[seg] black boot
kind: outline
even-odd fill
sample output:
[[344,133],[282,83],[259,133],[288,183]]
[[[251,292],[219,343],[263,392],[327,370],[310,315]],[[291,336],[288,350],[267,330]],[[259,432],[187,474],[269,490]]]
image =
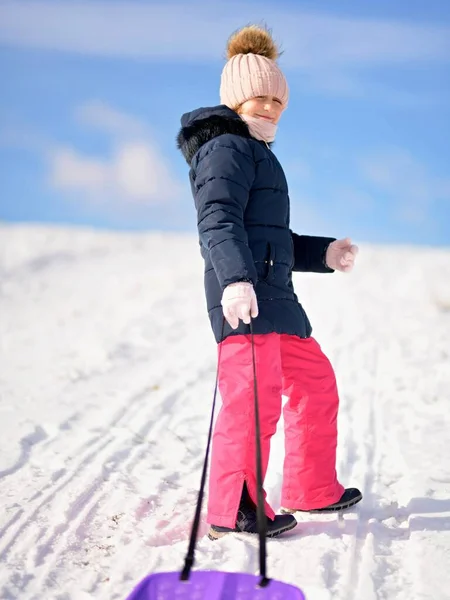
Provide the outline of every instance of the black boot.
[[[212,540],[218,539],[229,533],[238,532],[256,534],[258,533],[257,518],[256,508],[249,495],[246,484],[244,484],[235,527],[231,528],[221,526],[211,525],[208,536]],[[296,518],[289,514],[276,515],[273,521],[266,517],[267,521],[267,528],[266,533],[267,537],[275,537],[285,532],[294,528],[297,524]]]
[[296,512],[317,513],[323,513],[340,511],[348,508],[356,504],[361,501],[363,497],[361,492],[356,488],[347,488],[344,492],[340,499],[336,502],[322,508],[307,510],[284,508],[280,509],[282,514],[289,514],[291,515]]

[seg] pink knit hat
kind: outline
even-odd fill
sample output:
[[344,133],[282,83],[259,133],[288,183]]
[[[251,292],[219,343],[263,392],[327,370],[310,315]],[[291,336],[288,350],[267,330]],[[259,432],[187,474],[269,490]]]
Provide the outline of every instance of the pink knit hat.
[[220,95],[221,103],[232,109],[236,109],[245,101],[255,97],[268,95],[276,97],[286,106],[289,98],[288,84],[284,75],[275,61],[279,54],[276,46],[269,32],[257,26],[253,25],[244,28],[233,35],[228,42],[227,51],[228,61],[223,69],[221,78]]

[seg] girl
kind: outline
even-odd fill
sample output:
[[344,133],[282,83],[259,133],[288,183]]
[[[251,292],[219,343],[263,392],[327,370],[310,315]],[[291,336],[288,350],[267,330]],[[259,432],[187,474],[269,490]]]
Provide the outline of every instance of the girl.
[[290,231],[288,187],[282,167],[270,147],[275,138],[278,122],[288,103],[289,93],[286,79],[276,62],[278,50],[268,31],[256,26],[248,26],[235,33],[228,42],[228,60],[222,72],[220,91],[221,105],[213,108],[201,108],[183,116],[177,143],[190,167],[190,181],[197,211],[200,248],[205,262],[204,279],[208,313],[219,349],[219,384],[222,406],[216,422],[212,448],[208,508],[209,535],[213,540],[231,531],[257,533],[255,505],[257,495],[256,482],[250,318],[253,324],[260,408],[263,477],[267,469],[271,439],[281,414],[283,394],[289,398],[283,410],[285,427],[285,453],[282,490],[282,515],[276,515],[266,500],[265,509],[268,520],[268,535],[273,537],[297,525],[295,511],[328,511],[345,509],[362,499],[360,491],[353,488],[345,490],[336,477],[337,416],[339,399],[333,368],[313,337],[310,323],[293,289],[292,271],[329,273],[335,270],[347,271],[352,268],[357,249],[349,240],[298,235]]

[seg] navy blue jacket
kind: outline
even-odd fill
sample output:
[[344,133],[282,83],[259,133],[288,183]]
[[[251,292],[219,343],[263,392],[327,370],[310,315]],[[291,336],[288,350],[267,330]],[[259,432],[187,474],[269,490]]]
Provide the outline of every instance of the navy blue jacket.
[[287,182],[282,168],[274,153],[266,144],[251,137],[248,127],[238,114],[225,106],[202,108],[183,115],[177,143],[190,167],[190,181],[198,217],[197,221],[201,253],[205,261],[204,279],[208,313],[217,343],[229,335],[249,334],[249,326],[240,321],[239,328],[234,331],[226,322],[222,339],[223,314],[221,304],[222,292],[227,285],[242,280],[253,282],[258,302],[259,314],[252,324],[256,335],[274,332],[296,335],[303,338],[311,336],[311,325],[294,291],[292,280],[292,271],[333,272],[325,264],[324,258],[327,247],[336,238],[328,238],[298,235],[290,231],[290,206]]

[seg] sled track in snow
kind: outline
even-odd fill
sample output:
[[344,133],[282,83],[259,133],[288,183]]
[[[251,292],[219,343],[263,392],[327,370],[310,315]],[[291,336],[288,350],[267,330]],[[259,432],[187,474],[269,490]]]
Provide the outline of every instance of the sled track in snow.
[[[367,334],[351,342],[360,356],[357,369],[348,369],[343,377],[347,385],[354,385],[363,370],[365,386],[354,386],[362,392],[367,390],[362,399],[353,393],[344,394],[345,403],[342,408],[345,413],[347,435],[345,439],[345,448],[347,460],[340,469],[346,483],[361,483],[364,499],[344,520],[341,532],[347,548],[340,560],[333,552],[324,558],[329,562],[331,580],[328,588],[334,597],[344,600],[377,600],[381,598],[400,600],[416,597],[415,583],[420,562],[420,548],[411,536],[413,524],[421,519],[415,515],[428,503],[411,500],[406,507],[389,501],[392,487],[399,486],[402,478],[408,474],[406,469],[402,469],[401,458],[404,451],[398,432],[408,428],[407,421],[394,422],[391,407],[397,398],[399,389],[413,389],[410,382],[420,379],[420,372],[411,373],[408,368],[397,372],[393,365],[401,365],[408,339],[380,339],[378,345],[364,343],[371,337]],[[352,352],[348,350],[345,354],[348,363],[352,364]],[[442,507],[450,508],[450,501]]]
[[[39,570],[40,588],[45,589],[51,587],[56,568],[63,556],[75,551],[88,540],[89,527],[95,520],[99,507],[111,492],[111,486],[116,478],[126,478],[126,473],[131,472],[135,466],[147,457],[149,469],[157,469],[154,452],[149,451],[149,446],[156,446],[151,440],[162,430],[173,439],[172,443],[179,448],[180,453],[184,453],[184,443],[168,427],[171,413],[181,395],[188,395],[190,386],[211,374],[211,367],[193,373],[187,380],[176,379],[171,387],[166,385],[157,391],[153,386],[142,389],[125,401],[126,407],[119,409],[105,427],[77,449],[76,458],[68,470],[63,470],[51,475],[51,480],[31,499],[26,511],[19,509],[3,529],[0,548],[0,560],[11,564],[18,560],[31,564],[34,568],[43,567]],[[53,514],[53,505],[61,503],[61,495],[70,499],[64,512],[58,519],[47,518]],[[119,428],[130,430],[130,435],[118,441],[110,431]],[[197,454],[187,453],[193,471],[198,472],[199,464]],[[26,593],[30,579],[21,583],[22,592]],[[138,428],[132,427],[137,418],[143,424]],[[160,502],[165,490],[159,489]],[[61,444],[57,436],[53,443]],[[35,459],[40,458],[36,447]],[[51,442],[47,442],[47,449],[51,449]]]
[[[189,380],[176,380],[167,390],[167,384],[158,391],[152,386],[143,389],[125,401],[126,406],[118,410],[105,427],[77,449],[76,458],[68,470],[62,470],[52,475],[52,481],[46,484],[32,500],[26,511],[20,509],[3,529],[0,548],[0,560],[11,563],[17,557],[22,557],[25,562],[31,561],[34,567],[44,566],[39,575],[42,582],[38,585],[43,589],[50,585],[53,575],[53,567],[57,565],[63,555],[71,550],[71,545],[83,544],[86,532],[93,521],[98,507],[110,492],[104,485],[105,481],[113,479],[115,475],[130,472],[145,456],[149,457],[148,446],[153,443],[146,438],[153,438],[170,419],[170,415],[181,394],[185,394],[192,384],[212,373],[208,367],[193,374]],[[62,520],[56,523],[44,522],[42,528],[38,525],[41,518],[52,512],[52,504],[61,502],[61,494],[71,497]],[[130,430],[130,436],[119,443],[109,431],[119,428],[131,428],[136,417],[143,421],[140,428]],[[180,451],[184,450],[183,441],[166,429],[173,438],[173,443],[180,446]],[[26,592],[27,582],[23,581],[21,591]],[[198,470],[197,459],[192,468]],[[61,444],[57,436],[53,442]],[[47,448],[51,448],[51,442],[47,442]],[[169,373],[164,373],[162,377],[168,377]],[[141,442],[133,443],[133,438]],[[81,488],[81,493],[73,492]],[[70,542],[72,535],[76,541]]]
[[[354,530],[349,559],[349,567],[348,581],[346,585],[346,597],[351,600],[363,597],[367,600],[377,600],[367,581],[374,569],[373,554],[369,538],[369,524],[367,514],[359,505],[357,514],[357,518],[354,522]],[[374,407],[377,395],[376,391],[378,364],[378,353],[373,353],[376,355],[366,357],[366,363],[371,362],[372,370],[371,375],[373,386],[367,397],[366,420],[364,424],[358,423],[363,434],[360,438],[360,448],[364,458],[366,472],[362,487],[364,503],[369,503],[373,501],[374,472],[377,468],[378,432]],[[359,426],[354,422],[352,427]],[[365,591],[361,597],[361,589]]]

